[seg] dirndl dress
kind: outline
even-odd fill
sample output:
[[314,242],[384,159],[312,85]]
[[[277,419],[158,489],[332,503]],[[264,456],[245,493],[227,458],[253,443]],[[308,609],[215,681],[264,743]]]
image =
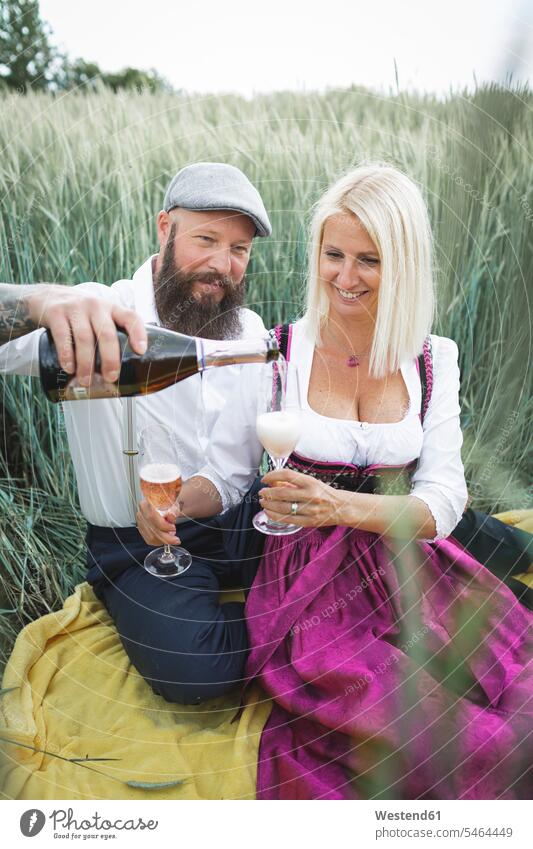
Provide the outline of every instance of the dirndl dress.
[[[250,643],[246,680],[259,682],[274,705],[261,737],[258,762],[257,793],[258,799],[530,799],[533,793],[533,613],[521,605],[509,588],[452,539],[402,542],[350,527],[337,526],[302,530],[289,537],[267,537],[259,569],[247,599],[245,611]],[[359,468],[348,464],[321,463],[293,452],[287,466],[311,474],[335,486],[356,491],[399,491],[411,468]]]

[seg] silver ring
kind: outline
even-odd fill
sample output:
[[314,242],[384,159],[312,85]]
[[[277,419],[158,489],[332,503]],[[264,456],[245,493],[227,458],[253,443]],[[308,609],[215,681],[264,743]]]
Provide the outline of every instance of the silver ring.
[[296,502],[292,502],[291,505],[291,511],[290,509],[291,515],[296,515],[297,513],[298,507],[298,503]]

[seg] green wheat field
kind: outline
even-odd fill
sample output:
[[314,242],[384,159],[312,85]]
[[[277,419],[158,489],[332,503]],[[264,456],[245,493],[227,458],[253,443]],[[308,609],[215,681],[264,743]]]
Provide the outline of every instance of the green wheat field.
[[[274,237],[256,242],[247,281],[248,303],[261,313],[267,325],[299,315],[305,278],[307,220],[313,203],[332,179],[361,161],[386,160],[405,170],[423,186],[434,227],[439,310],[435,332],[451,336],[460,346],[463,458],[474,506],[487,511],[533,507],[531,440],[532,431],[531,308],[533,264],[532,96],[528,89],[487,86],[469,94],[450,94],[446,100],[402,94],[383,96],[356,89],[330,92],[325,95],[280,93],[254,98],[136,94],[46,95],[11,96],[0,99],[0,281],[5,282],[111,282],[130,275],[156,247],[155,220],[167,181],[179,167],[194,161],[219,160],[239,166],[260,189],[273,223]],[[0,662],[4,663],[23,624],[58,606],[84,576],[84,522],[78,510],[77,495],[60,409],[46,402],[36,380],[6,376],[1,382],[0,410]]]

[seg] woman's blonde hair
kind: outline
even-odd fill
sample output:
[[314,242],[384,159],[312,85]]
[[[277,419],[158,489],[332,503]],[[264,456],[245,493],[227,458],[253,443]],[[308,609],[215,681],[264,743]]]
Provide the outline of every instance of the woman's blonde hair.
[[426,205],[418,186],[406,175],[388,164],[375,163],[359,166],[342,177],[330,187],[315,205],[311,225],[306,308],[307,329],[315,344],[320,344],[322,331],[328,320],[329,300],[319,274],[319,264],[325,222],[335,214],[350,213],[358,218],[376,246],[381,262],[381,278],[378,297],[378,310],[369,363],[369,371],[375,378],[397,371],[404,359],[416,357],[422,350],[423,342],[431,328],[434,312],[434,290],[432,268],[432,238]]

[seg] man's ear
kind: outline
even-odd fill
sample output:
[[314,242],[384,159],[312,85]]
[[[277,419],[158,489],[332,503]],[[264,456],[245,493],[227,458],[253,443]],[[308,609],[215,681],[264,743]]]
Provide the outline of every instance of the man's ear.
[[170,236],[171,230],[173,225],[177,225],[177,220],[176,211],[172,209],[169,213],[163,210],[158,213],[157,220],[157,233],[160,249],[164,249]]
[[157,227],[157,235],[159,244],[161,249],[164,249],[170,233],[172,223],[168,212],[161,210],[158,214],[156,219]]

